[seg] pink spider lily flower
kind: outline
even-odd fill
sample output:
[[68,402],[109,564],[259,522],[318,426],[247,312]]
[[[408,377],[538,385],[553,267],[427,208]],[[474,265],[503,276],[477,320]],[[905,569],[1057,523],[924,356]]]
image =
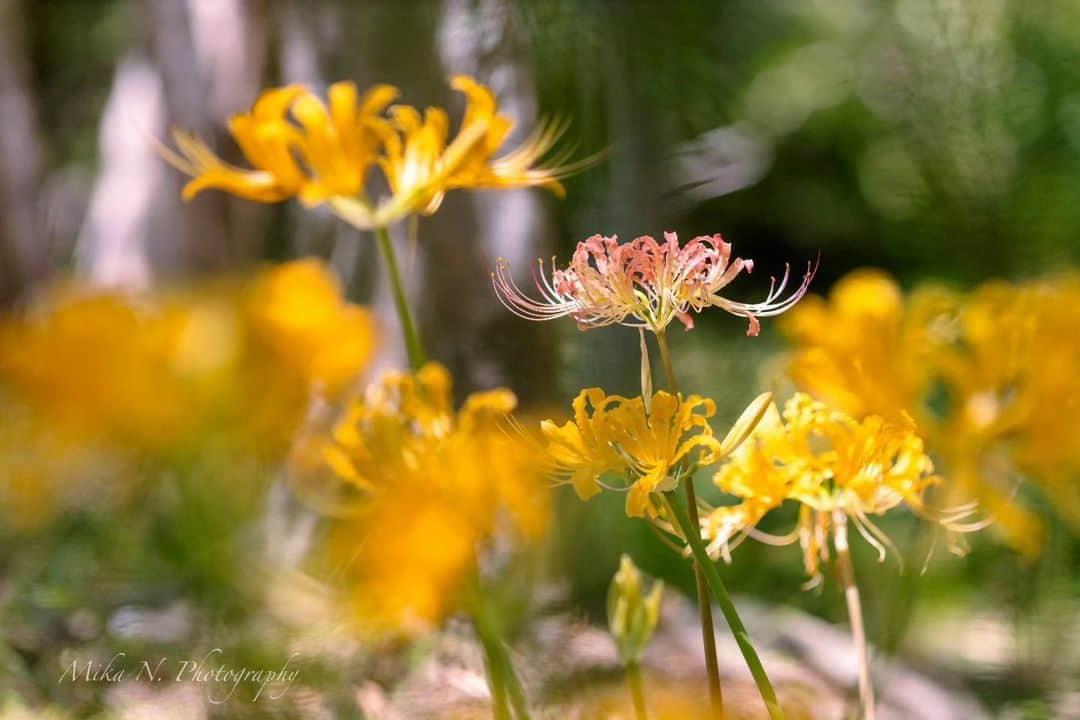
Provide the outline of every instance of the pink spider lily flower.
[[748,336],[757,336],[760,330],[759,318],[779,315],[792,307],[805,294],[816,269],[809,266],[800,286],[787,297],[783,297],[790,277],[789,266],[778,284],[774,278],[766,299],[756,303],[735,302],[720,294],[741,272],[753,270],[753,260],[732,257],[731,246],[718,235],[697,237],[680,247],[676,233],[667,232],[663,244],[648,235],[620,245],[616,237],[593,236],[579,243],[567,268],[557,269],[553,258],[550,277],[545,273],[543,260],[539,260],[539,273],[533,273],[539,299],[524,293],[511,276],[509,263],[500,257],[491,278],[497,295],[506,308],[523,318],[536,321],[572,316],[582,330],[614,324],[645,328],[660,334],[676,318],[689,330],[695,325],[691,314],[713,306],[749,320]]

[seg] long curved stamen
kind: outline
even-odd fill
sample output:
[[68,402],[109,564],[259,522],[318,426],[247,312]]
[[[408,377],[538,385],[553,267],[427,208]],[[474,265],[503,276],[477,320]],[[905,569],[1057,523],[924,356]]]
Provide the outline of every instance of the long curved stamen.
[[849,513],[859,533],[877,552],[879,562],[885,562],[888,550],[892,550],[896,556],[901,569],[903,568],[903,559],[899,552],[889,538],[860,511]]
[[747,317],[750,323],[747,335],[757,335],[759,328],[758,318],[777,316],[789,310],[803,298],[817,271],[817,265],[807,264],[807,270],[799,287],[785,299],[780,300],[787,286],[790,276],[790,265],[785,267],[785,272],[778,285],[774,277],[771,281],[769,292],[764,300],[756,303],[746,303],[734,301],[718,296],[711,298],[712,304],[730,313]]
[[541,296],[540,300],[534,299],[525,293],[515,281],[510,270],[510,263],[500,257],[496,263],[496,270],[491,272],[491,278],[497,297],[504,306],[516,315],[525,319],[539,321],[552,319],[569,315],[581,310],[581,304],[576,300],[564,297],[555,290],[543,272],[543,260],[539,261],[540,265],[539,279],[534,269],[533,276],[534,282]]
[[799,531],[796,529],[786,535],[778,535],[762,531],[755,527],[749,529],[752,538],[765,544],[780,547],[789,545],[799,541]]

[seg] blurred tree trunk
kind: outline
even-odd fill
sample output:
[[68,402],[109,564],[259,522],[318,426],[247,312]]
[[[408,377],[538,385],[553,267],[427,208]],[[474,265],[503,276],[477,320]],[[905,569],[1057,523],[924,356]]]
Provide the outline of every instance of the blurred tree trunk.
[[[655,112],[639,79],[648,75],[650,59],[642,57],[637,48],[648,45],[637,35],[654,32],[652,23],[635,22],[642,8],[638,6],[625,7],[602,2],[594,7],[599,22],[609,36],[609,42],[601,52],[594,48],[583,48],[577,59],[582,94],[576,105],[582,107],[601,105],[606,124],[606,136],[617,140],[605,161],[607,175],[610,179],[606,197],[589,221],[593,225],[576,228],[575,242],[594,234],[617,235],[622,243],[643,235],[662,237],[663,231],[674,229],[662,225],[666,218],[659,201],[660,194],[669,187],[668,162],[655,121]],[[582,338],[582,355],[586,360],[579,369],[584,385],[602,385],[611,392],[640,393],[639,339],[635,331],[617,327],[601,333],[585,333]]]
[[24,17],[18,0],[0,0],[0,303],[9,302],[31,284],[43,278],[48,273],[49,249],[41,231],[42,208],[39,202],[42,168],[42,154],[36,114],[30,90],[29,65],[26,49]]
[[99,170],[94,182],[87,213],[76,246],[77,265],[81,274],[96,284],[131,289],[143,289],[149,286],[153,276],[149,240],[153,235],[151,224],[154,204],[164,190],[164,167],[145,135],[159,132],[163,116],[161,80],[154,67],[142,58],[129,55],[118,66],[99,126]]
[[[152,54],[162,81],[168,124],[194,131],[227,157],[232,149],[225,132],[226,115],[248,108],[262,85],[268,43],[264,8],[261,2],[237,0],[143,0]],[[158,210],[153,253],[159,265],[177,265],[193,271],[222,269],[245,261],[262,248],[251,240],[261,236],[257,229],[269,215],[264,208],[252,208],[250,202],[239,202],[222,193],[208,192],[181,208],[178,201]],[[168,173],[175,198],[184,180],[177,172]]]
[[[227,155],[236,153],[235,144],[226,131],[228,116],[248,111],[259,94],[268,85],[277,83],[267,77],[272,35],[274,31],[273,17],[267,0],[186,0],[194,44],[196,67],[202,78],[205,97],[200,106],[203,124],[218,142],[218,150]],[[266,253],[265,239],[279,209],[218,193],[224,204],[227,236],[219,249],[208,248],[207,258],[217,263],[220,251],[229,266],[245,263]]]
[[[548,393],[554,368],[554,349],[549,326],[526,322],[508,312],[495,298],[488,275],[498,257],[504,257],[520,272],[531,272],[538,257],[550,256],[553,248],[552,199],[536,188],[505,191],[468,193],[466,211],[471,217],[468,236],[452,231],[429,247],[425,293],[432,312],[428,327],[452,329],[433,339],[433,347],[476,386],[510,385],[526,403]],[[532,132],[540,120],[532,71],[527,61],[527,33],[513,4],[502,0],[444,0],[437,39],[445,75],[468,74],[489,85],[499,98],[500,111],[517,122],[506,147],[514,147]]]
[[[198,61],[189,3],[182,0],[143,0],[146,10],[152,54],[161,77],[169,122],[210,139],[214,128],[208,121],[203,111],[209,95]],[[222,193],[205,193],[183,209],[174,221],[165,223],[164,251],[182,249],[181,253],[166,260],[195,268],[218,268],[224,266],[228,257],[226,225],[227,200]],[[173,174],[171,183],[178,194],[182,180],[178,174]]]
[[[341,8],[334,4],[289,1],[275,5],[274,22],[279,29],[277,50],[281,84],[299,83],[320,91],[338,78],[325,75],[327,59],[340,50],[341,36],[335,33],[328,37],[325,30],[341,26]],[[359,256],[363,243],[360,234],[326,211],[312,211],[289,202],[283,209],[289,230],[287,238],[282,238],[282,254],[289,257],[329,256],[332,265],[348,286],[354,287],[360,263]],[[365,260],[376,259],[373,254]]]
[[[419,220],[417,245],[411,248],[407,222],[390,228],[430,357],[447,365],[454,374],[458,393],[502,383],[512,386],[526,401],[546,390],[553,363],[553,346],[547,338],[550,328],[524,322],[502,309],[490,288],[489,266],[502,254],[527,271],[536,258],[551,253],[551,201],[539,190],[502,192],[451,192],[436,215]],[[319,38],[317,65],[329,78],[354,80],[362,89],[376,83],[391,83],[402,89],[402,101],[420,107],[436,105],[448,108],[454,125],[460,121],[463,109],[462,96],[449,88],[447,81],[452,74],[467,73],[492,86],[498,95],[501,110],[519,123],[509,145],[520,141],[537,123],[535,91],[523,48],[525,35],[512,4],[499,0],[448,0],[442,3],[303,4],[307,33]],[[358,282],[371,288],[386,334],[381,365],[402,367],[406,361],[380,259],[374,252],[369,234],[362,234],[357,251]],[[294,70],[312,66],[311,58],[294,46],[290,54]]]

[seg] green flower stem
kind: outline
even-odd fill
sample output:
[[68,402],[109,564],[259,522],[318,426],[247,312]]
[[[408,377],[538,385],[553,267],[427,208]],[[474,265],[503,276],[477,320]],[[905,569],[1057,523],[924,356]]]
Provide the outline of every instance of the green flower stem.
[[647,720],[648,716],[643,681],[639,662],[631,662],[626,667],[626,674],[632,697],[635,713],[636,720]]
[[655,333],[660,351],[662,363],[664,368],[669,389],[673,393],[678,393],[679,391],[677,379],[675,375],[669,347],[666,337],[666,330],[661,330]]
[[492,709],[494,720],[513,720],[508,700],[505,676],[500,666],[498,658],[499,653],[496,646],[497,640],[488,637],[479,630],[479,623],[477,629],[485,657],[488,684],[490,689],[492,700]]
[[[694,567],[697,597],[711,708],[714,720],[724,718],[722,687],[720,681],[715,636],[715,629],[709,592],[704,571],[695,559]],[[677,395],[679,391],[665,331],[661,329],[656,335],[669,390]],[[700,527],[697,503],[692,473],[685,473],[682,484],[686,496],[690,519],[695,527]]]
[[765,704],[771,720],[783,720],[784,714],[779,704],[774,690],[719,574],[708,554],[700,535],[700,526],[692,522],[684,499],[677,493],[673,491],[664,493],[667,505],[684,536],[715,597],[745,660]]
[[427,361],[422,342],[413,321],[394,250],[386,227],[377,227],[374,232],[387,268],[387,274],[390,280],[395,305],[401,325],[410,365],[414,371],[418,369]]
[[472,620],[484,652],[489,686],[492,694],[493,713],[495,720],[530,720],[524,690],[515,671],[507,648],[501,636],[497,622],[489,603],[478,588],[470,604]]

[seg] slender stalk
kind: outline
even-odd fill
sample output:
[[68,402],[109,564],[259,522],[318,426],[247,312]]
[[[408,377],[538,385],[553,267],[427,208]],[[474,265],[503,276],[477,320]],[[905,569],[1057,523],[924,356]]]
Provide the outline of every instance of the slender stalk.
[[665,371],[666,378],[670,391],[678,394],[679,390],[677,379],[675,375],[669,347],[666,337],[666,330],[661,330],[655,333],[660,351],[662,363]]
[[501,658],[505,667],[506,683],[511,704],[517,720],[530,720],[527,701],[522,684],[513,666],[512,661],[505,645],[500,642]]
[[387,267],[387,274],[390,280],[393,297],[406,345],[410,365],[414,370],[418,369],[424,364],[426,357],[422,342],[413,321],[394,250],[386,227],[377,227],[374,232],[381,252]]
[[627,679],[631,692],[635,713],[636,720],[647,720],[648,716],[643,683],[640,666],[638,662],[627,663],[626,670]]
[[862,614],[860,594],[855,579],[847,537],[847,519],[845,513],[837,509],[833,514],[833,540],[836,551],[836,562],[844,588],[845,596],[859,668],[859,690],[860,704],[864,720],[875,720],[875,702],[869,662],[868,649]]
[[[696,586],[703,646],[705,656],[709,690],[710,704],[714,718],[721,720],[724,716],[722,689],[720,681],[715,635],[715,627],[712,612],[712,605],[705,573],[699,562],[695,558],[694,565]],[[688,474],[683,479],[682,484],[684,488],[690,521],[694,527],[701,528],[692,476]]]
[[692,523],[684,499],[677,493],[672,491],[663,494],[667,505],[681,530],[699,566],[703,569],[706,580],[713,593],[746,662],[764,702],[771,720],[783,720],[784,716],[771,683],[750,640],[749,636],[734,606],[723,582],[715,566],[709,558],[706,548],[700,536],[700,526]]
[[489,637],[481,631],[478,622],[477,629],[485,657],[486,675],[492,699],[492,712],[495,720],[513,720],[508,699],[506,685],[506,679],[501,668],[498,658],[499,653],[495,644],[499,641]]
[[477,590],[472,601],[469,605],[474,626],[484,651],[489,686],[492,693],[493,713],[495,720],[530,720],[527,704],[523,688],[515,671],[508,651],[499,631],[498,625],[490,607],[481,590]]
[[[694,569],[703,647],[705,658],[710,702],[713,718],[718,720],[724,717],[722,688],[720,680],[715,637],[715,629],[709,592],[703,569],[695,559]],[[656,335],[669,390],[677,395],[679,391],[665,331],[661,329]],[[690,519],[695,527],[700,526],[696,496],[692,475],[686,474],[682,483],[686,496]]]

